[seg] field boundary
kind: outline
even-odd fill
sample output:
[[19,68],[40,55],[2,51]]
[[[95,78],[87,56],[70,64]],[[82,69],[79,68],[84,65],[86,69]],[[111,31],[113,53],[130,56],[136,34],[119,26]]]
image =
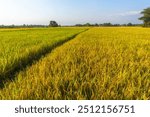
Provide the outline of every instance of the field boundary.
[[12,82],[14,80],[17,73],[27,68],[28,67],[32,66],[33,64],[37,62],[42,58],[46,56],[46,55],[51,53],[52,51],[52,50],[56,49],[56,48],[61,46],[71,40],[72,40],[82,33],[87,31],[90,29],[86,29],[82,31],[67,38],[65,40],[59,41],[50,46],[44,47],[42,48],[36,53],[33,52],[29,53],[29,57],[25,60],[24,58],[21,59],[14,68],[9,71],[5,72],[7,73],[1,74],[0,75],[0,89],[3,89],[6,82]]

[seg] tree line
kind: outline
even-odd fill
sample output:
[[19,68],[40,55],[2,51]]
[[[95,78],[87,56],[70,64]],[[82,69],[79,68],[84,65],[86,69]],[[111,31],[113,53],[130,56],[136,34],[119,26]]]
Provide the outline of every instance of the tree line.
[[25,24],[21,25],[13,25],[15,24],[9,25],[0,25],[0,28],[33,28],[44,27],[48,28],[46,27],[60,27],[60,26],[57,22],[52,20],[53,21],[50,21],[49,25],[34,25],[30,24],[30,25]]
[[124,24],[117,24],[107,23],[99,24],[97,23],[93,24],[87,23],[85,24],[77,24],[74,26],[83,27],[85,26],[89,27],[93,27],[91,26],[98,27],[102,26],[105,27],[113,27],[126,26],[141,26],[143,24],[134,24],[130,23]]
[[38,27],[36,28],[41,27],[49,27],[45,25],[24,25],[26,24],[21,25],[17,25],[11,24],[13,25],[0,25],[0,28],[34,28]]
[[[46,27],[44,28],[51,27],[64,27],[60,25],[55,21],[51,22],[50,20],[51,23],[48,25],[24,25],[26,24],[20,25],[0,25],[0,28],[37,28],[40,27],[38,28],[43,27],[43,28]],[[89,23],[85,23],[87,24],[76,24],[71,26],[74,27],[94,27],[105,26],[112,27],[127,26],[140,26],[143,24],[134,24],[130,23],[126,24],[115,24],[107,23],[99,24],[97,23],[93,24]]]

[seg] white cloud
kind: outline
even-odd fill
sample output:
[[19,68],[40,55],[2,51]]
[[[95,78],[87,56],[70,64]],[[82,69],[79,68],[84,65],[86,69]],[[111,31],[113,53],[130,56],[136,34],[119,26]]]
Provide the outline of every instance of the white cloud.
[[142,12],[140,11],[128,11],[128,12],[116,14],[118,16],[129,16],[138,15]]

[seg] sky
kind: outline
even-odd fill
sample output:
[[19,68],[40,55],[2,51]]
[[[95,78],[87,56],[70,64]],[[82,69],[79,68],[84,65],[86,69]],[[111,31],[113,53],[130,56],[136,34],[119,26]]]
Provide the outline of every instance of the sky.
[[59,24],[64,25],[71,25],[83,23],[102,23],[109,22],[114,23],[112,24],[118,23],[122,24],[131,22],[132,23],[143,23],[137,19],[141,16],[140,12],[144,9],[148,7],[150,7],[150,0],[0,0],[0,25],[9,25],[14,24],[16,25],[27,24],[48,25],[50,20],[54,20],[58,22]]

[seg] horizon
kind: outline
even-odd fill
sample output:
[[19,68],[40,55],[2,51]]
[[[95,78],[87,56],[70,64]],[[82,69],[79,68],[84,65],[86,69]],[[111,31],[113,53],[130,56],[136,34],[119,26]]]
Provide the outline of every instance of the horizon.
[[54,0],[31,0],[33,1],[27,0],[0,0],[0,25],[24,25],[22,24],[31,25],[48,25],[50,20],[54,20],[59,23],[57,24],[64,25],[69,25],[82,24],[89,23],[94,24],[96,23],[101,24],[109,22],[113,24],[125,24],[129,23],[136,24],[140,24],[143,22],[139,20],[137,19],[141,16],[140,12],[144,9],[147,8],[150,3],[150,1],[148,0],[143,0],[141,4],[141,0],[134,1],[128,0],[124,1],[116,0],[108,0],[110,1],[102,0],[62,0]]
[[[88,23],[92,26],[93,25],[98,24],[99,26],[104,24],[109,23],[113,26],[114,24],[114,26],[117,25],[123,26],[124,25],[128,25],[130,23],[131,23],[131,24],[136,26],[137,25],[141,25],[144,23],[133,23],[129,22],[127,23],[121,24],[117,23],[119,24],[115,23],[117,24],[109,22],[99,23],[93,23],[93,24],[88,22],[86,22],[82,24],[76,24],[68,25],[64,25],[58,24],[59,26],[57,27],[64,27],[62,26],[66,27],[64,26],[70,26],[83,25],[83,26],[87,24]],[[2,25],[4,24],[1,25],[0,23],[0,26],[8,27],[11,26],[17,26],[15,27],[19,26],[17,27],[21,26],[25,26],[23,25],[28,26],[46,26],[46,27],[50,25],[48,24],[10,24]]]

